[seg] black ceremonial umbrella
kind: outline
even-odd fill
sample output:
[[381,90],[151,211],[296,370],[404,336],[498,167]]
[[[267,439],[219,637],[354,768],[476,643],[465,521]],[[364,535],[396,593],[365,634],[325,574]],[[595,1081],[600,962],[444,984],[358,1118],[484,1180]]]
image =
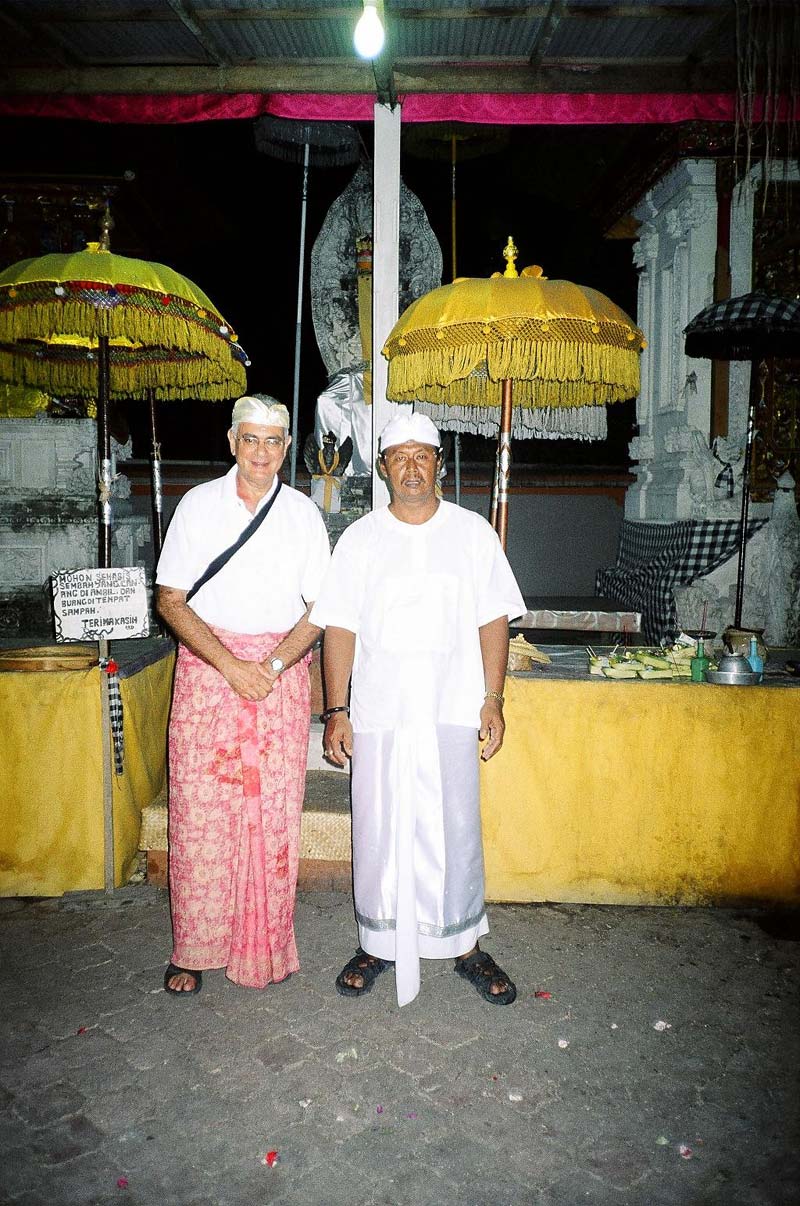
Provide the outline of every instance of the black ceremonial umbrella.
[[764,374],[759,371],[760,397],[756,398],[754,384],[757,364],[771,358],[800,358],[800,299],[785,298],[756,291],[713,303],[700,312],[684,329],[686,356],[719,360],[749,360],[753,362],[742,485],[742,500],[734,625],[741,628],[741,618],[745,563],[745,553],[756,404],[763,405]]
[[774,357],[797,357],[800,353],[800,300],[773,296],[757,291],[713,303],[700,312],[685,328],[685,351],[687,356],[720,360],[758,360]]

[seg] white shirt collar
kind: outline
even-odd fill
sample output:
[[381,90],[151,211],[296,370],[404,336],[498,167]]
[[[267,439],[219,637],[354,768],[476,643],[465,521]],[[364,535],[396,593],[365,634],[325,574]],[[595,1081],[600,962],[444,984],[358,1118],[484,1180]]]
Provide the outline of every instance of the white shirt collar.
[[233,506],[244,508],[250,514],[257,514],[275,493],[278,487],[279,477],[277,473],[272,486],[266,495],[257,503],[255,512],[250,512],[246,505],[239,495],[237,489],[238,464],[234,464],[225,476],[225,492],[226,500]]

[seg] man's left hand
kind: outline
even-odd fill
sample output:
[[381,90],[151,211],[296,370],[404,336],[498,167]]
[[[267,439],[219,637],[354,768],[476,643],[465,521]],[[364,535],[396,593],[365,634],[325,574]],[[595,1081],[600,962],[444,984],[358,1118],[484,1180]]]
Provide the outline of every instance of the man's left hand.
[[499,751],[503,743],[505,728],[502,706],[498,700],[486,699],[483,704],[480,714],[480,726],[479,740],[486,743],[481,752],[482,760],[487,761]]

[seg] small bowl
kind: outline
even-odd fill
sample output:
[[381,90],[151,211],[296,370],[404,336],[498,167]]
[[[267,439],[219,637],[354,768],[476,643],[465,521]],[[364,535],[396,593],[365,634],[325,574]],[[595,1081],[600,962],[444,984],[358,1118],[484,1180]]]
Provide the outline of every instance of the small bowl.
[[713,685],[755,685],[761,682],[762,677],[761,673],[751,671],[748,673],[731,673],[720,670],[708,670],[706,673],[706,680]]
[[720,657],[718,664],[718,673],[726,674],[732,678],[747,677],[753,673],[752,668],[746,657],[740,654],[732,654],[728,653]]
[[707,681],[715,685],[754,685],[760,682],[762,677],[761,673],[753,671],[747,658],[739,654],[725,654],[719,659],[718,670],[709,670],[705,673]]

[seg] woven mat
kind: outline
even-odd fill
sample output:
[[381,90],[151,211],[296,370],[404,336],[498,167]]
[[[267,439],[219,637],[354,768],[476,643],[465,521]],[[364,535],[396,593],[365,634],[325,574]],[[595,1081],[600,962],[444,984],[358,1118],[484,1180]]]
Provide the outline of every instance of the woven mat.
[[[301,820],[301,858],[335,861],[349,861],[351,857],[350,819],[349,813],[326,811],[304,811]],[[160,797],[142,811],[139,850],[167,850],[168,812],[165,798]]]
[[304,811],[301,820],[301,839],[300,858],[319,859],[335,861],[349,861],[351,857],[351,835],[350,814],[330,812]]
[[139,843],[139,850],[167,850],[167,824],[168,816],[166,787],[153,802],[142,810]]

